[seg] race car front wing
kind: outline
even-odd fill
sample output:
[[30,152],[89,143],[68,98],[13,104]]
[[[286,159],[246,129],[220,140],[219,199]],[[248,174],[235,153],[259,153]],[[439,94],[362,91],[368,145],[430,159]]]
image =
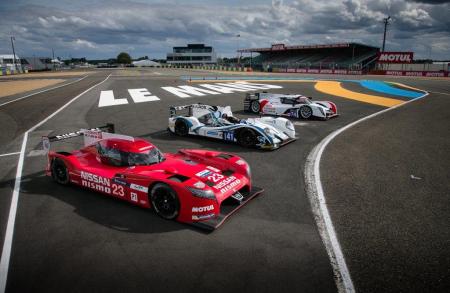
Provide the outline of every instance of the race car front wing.
[[251,200],[260,194],[265,190],[254,186],[250,192],[237,192],[232,196],[226,199],[221,205],[220,214],[213,218],[203,221],[190,223],[194,226],[198,228],[207,230],[212,231],[216,229],[222,225],[227,219],[230,216],[239,210],[243,206]]

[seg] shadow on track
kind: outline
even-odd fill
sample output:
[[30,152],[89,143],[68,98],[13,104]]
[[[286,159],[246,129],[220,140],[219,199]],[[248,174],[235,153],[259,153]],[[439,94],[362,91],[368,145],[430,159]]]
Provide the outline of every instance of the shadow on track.
[[[150,141],[158,145],[157,141],[161,141],[167,144],[167,142],[171,142],[175,143],[178,148],[186,148],[219,150],[224,152],[240,154],[247,153],[253,153],[255,152],[264,153],[268,151],[255,148],[249,148],[243,147],[236,143],[221,140],[207,137],[190,135],[183,137],[177,135],[172,133],[168,130],[162,130],[158,131],[144,134],[139,136]],[[162,149],[163,153],[167,150]]]
[[[156,215],[153,210],[134,206],[127,202],[82,188],[73,185],[63,186],[56,183],[42,171],[22,177],[21,191],[21,195],[32,201],[32,197],[43,196],[50,196],[73,207],[76,214],[89,220],[106,227],[115,230],[130,233],[161,233],[187,229],[196,231],[200,233],[208,234],[209,232],[192,227],[186,224],[165,220]],[[0,182],[0,188],[10,186],[12,190],[14,186],[14,180]]]

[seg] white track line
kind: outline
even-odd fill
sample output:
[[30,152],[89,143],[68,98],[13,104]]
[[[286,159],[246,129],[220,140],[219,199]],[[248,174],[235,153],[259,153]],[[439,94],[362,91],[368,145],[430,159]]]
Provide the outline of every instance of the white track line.
[[20,154],[20,152],[12,152],[14,153],[10,153],[0,154],[0,157],[8,156]]
[[56,89],[73,84],[78,82],[86,78],[86,77],[90,75],[88,74],[83,77],[72,82],[54,87],[43,90],[33,93],[30,94],[13,100],[0,104],[0,107],[29,97],[45,92]]
[[444,95],[450,95],[450,93],[437,92],[434,91],[429,93],[432,93]]
[[0,293],[4,293],[6,288],[8,270],[12,245],[15,221],[20,190],[21,179],[26,148],[28,138],[28,134],[45,123],[64,109],[76,100],[94,88],[108,80],[111,74],[102,81],[94,85],[72,99],[57,110],[46,118],[25,132],[20,153],[13,192],[8,220],[0,263]]
[[320,177],[320,162],[323,153],[328,144],[337,136],[346,130],[362,122],[379,115],[423,98],[428,95],[427,91],[423,96],[396,106],[382,110],[353,122],[333,132],[323,139],[309,154],[305,166],[305,178],[307,194],[310,201],[315,219],[323,242],[327,251],[333,270],[337,287],[339,292],[347,292],[349,293],[356,292],[340,245],[328,210]]

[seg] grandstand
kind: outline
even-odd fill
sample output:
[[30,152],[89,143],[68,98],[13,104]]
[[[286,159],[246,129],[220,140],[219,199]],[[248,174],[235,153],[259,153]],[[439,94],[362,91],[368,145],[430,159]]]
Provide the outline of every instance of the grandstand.
[[366,71],[374,66],[379,48],[357,43],[337,43],[339,44],[315,45],[307,45],[287,46],[283,44],[274,44],[269,48],[254,48],[237,50],[241,55],[244,53],[258,53],[259,55],[251,59],[251,64],[243,64],[246,66],[250,65],[254,68],[270,71],[280,69],[286,70],[289,69],[332,69],[361,70]]

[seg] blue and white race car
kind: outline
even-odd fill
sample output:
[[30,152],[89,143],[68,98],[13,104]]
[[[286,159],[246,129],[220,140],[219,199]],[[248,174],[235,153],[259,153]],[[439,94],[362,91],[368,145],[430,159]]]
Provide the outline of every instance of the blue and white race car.
[[[201,104],[192,104],[190,105],[170,107],[169,128],[170,131],[180,136],[195,135],[218,139],[230,142],[235,142],[245,147],[254,147],[272,150],[296,140],[294,124],[287,119],[270,117],[239,119],[234,117],[230,107],[213,106]],[[183,111],[188,113],[181,114],[178,112]]]

